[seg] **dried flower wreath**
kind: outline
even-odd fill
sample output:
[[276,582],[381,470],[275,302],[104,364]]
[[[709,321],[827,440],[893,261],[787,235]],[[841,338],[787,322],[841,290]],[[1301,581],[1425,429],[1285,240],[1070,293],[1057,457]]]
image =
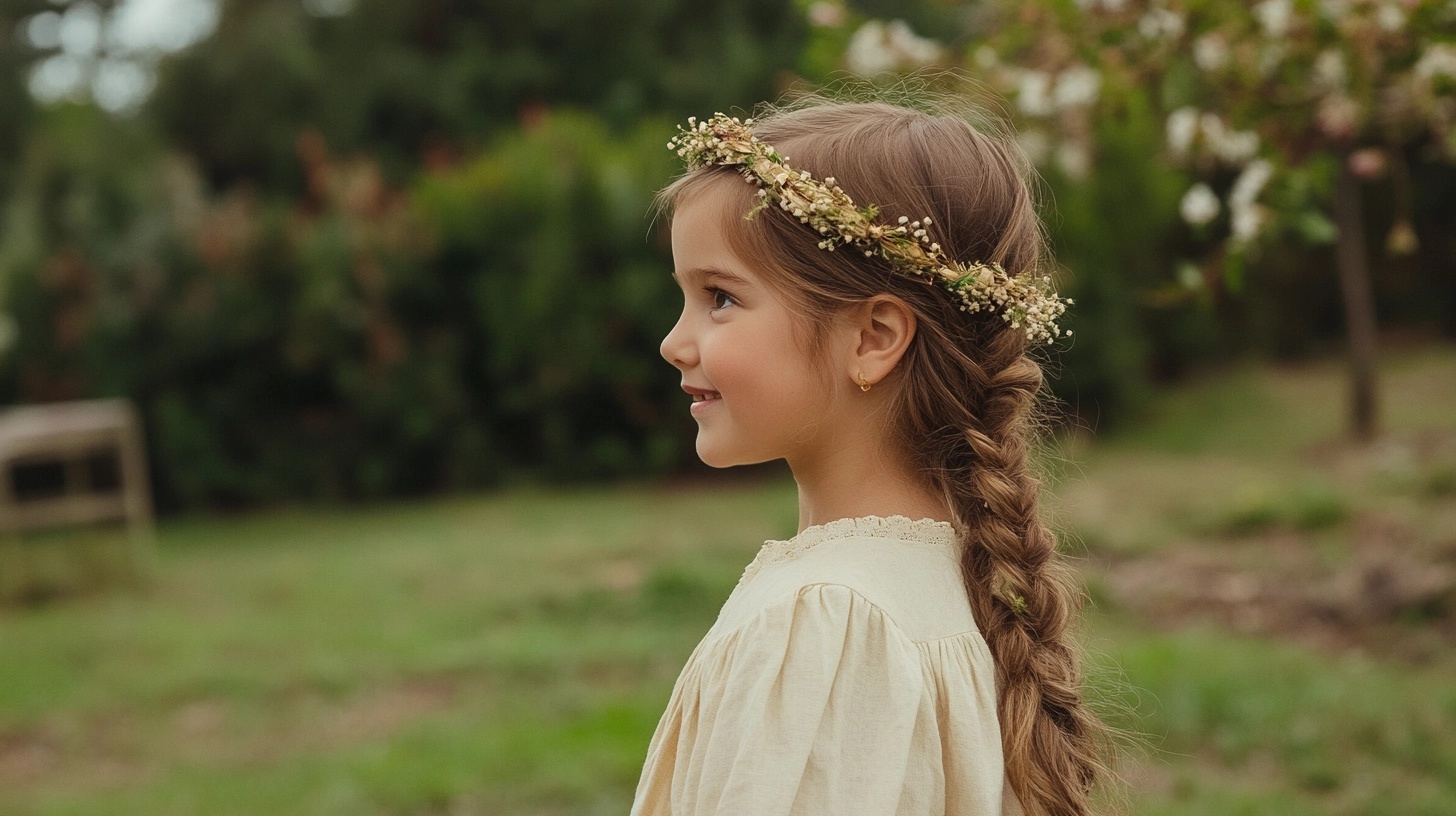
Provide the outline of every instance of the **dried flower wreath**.
[[740,165],[742,176],[759,187],[760,204],[749,213],[750,217],[774,202],[822,235],[818,247],[831,251],[844,244],[861,248],[866,256],[881,255],[896,269],[922,278],[928,284],[938,284],[960,297],[962,311],[1000,310],[1003,318],[1017,328],[1024,326],[1029,342],[1050,342],[1059,336],[1056,320],[1074,300],[1060,298],[1050,288],[1050,276],[1010,275],[997,263],[961,264],[947,257],[928,234],[933,221],[929,216],[913,221],[903,215],[893,227],[874,223],[879,209],[873,205],[858,207],[831,176],[819,183],[809,173],[792,169],[782,155],[752,134],[753,118],[741,120],[718,113],[704,122],[691,116],[667,146],[684,159],[689,169],[710,165]]

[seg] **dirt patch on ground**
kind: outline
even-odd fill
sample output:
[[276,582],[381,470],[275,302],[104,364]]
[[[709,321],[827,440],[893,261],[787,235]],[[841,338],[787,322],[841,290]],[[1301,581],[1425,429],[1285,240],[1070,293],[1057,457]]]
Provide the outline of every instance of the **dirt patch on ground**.
[[92,790],[113,790],[140,783],[149,778],[148,770],[131,745],[136,728],[131,718],[120,715],[97,716],[82,726],[58,721],[49,721],[0,731],[0,790],[17,791],[35,787],[55,786],[56,780],[64,778],[67,788],[84,788]]
[[242,715],[223,699],[196,699],[182,702],[160,719],[160,726],[141,728],[136,716],[113,712],[77,719],[55,718],[0,731],[0,789],[15,792],[45,788],[98,791],[138,786],[152,777],[152,768],[174,765],[176,757],[185,757],[188,762],[221,765],[245,765],[274,762],[292,754],[320,752],[387,737],[421,719],[448,709],[457,697],[455,680],[422,678],[337,699],[327,699],[311,693],[285,696],[266,716]]
[[[1327,650],[1359,650],[1422,663],[1456,646],[1456,540],[1417,547],[1417,532],[1389,517],[1367,513],[1352,520],[1352,553],[1331,565],[1304,535],[1290,531],[1269,532],[1231,543],[1191,543],[1140,556],[1101,559],[1096,568],[1114,605],[1134,611],[1159,626],[1172,628],[1195,623],[1216,623],[1243,633],[1289,638]],[[1230,549],[1242,550],[1236,558]]]
[[0,734],[0,785],[7,787],[28,783],[41,778],[54,768],[60,755],[54,737],[38,728],[26,728]]
[[[1301,456],[1305,461],[1342,482],[1354,485],[1369,485],[1373,479],[1395,479],[1417,477],[1421,475],[1444,477],[1456,468],[1456,431],[1443,428],[1425,428],[1419,430],[1385,434],[1370,443],[1359,443],[1343,438],[1331,439],[1308,447]],[[1444,485],[1428,484],[1427,488],[1440,488]]]
[[422,679],[356,697],[329,712],[312,725],[306,738],[295,744],[313,749],[328,749],[387,736],[425,716],[447,709],[456,697],[455,683],[444,680],[426,680]]

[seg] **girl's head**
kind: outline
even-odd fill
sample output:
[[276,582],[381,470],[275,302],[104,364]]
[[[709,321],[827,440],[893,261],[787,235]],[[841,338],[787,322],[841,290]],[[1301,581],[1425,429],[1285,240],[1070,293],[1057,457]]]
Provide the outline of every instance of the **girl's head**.
[[[1044,375],[1029,353],[1027,336],[994,311],[966,312],[949,291],[894,269],[885,258],[844,247],[831,253],[820,247],[820,234],[775,206],[745,218],[758,202],[757,189],[734,168],[718,165],[692,170],[662,192],[661,203],[673,213],[673,259],[687,298],[683,316],[662,344],[662,354],[683,372],[684,385],[718,393],[723,398],[694,405],[700,457],[718,466],[800,456],[826,462],[834,448],[856,443],[835,432],[844,417],[872,418],[881,438],[861,441],[886,446],[925,492],[943,499],[964,542],[962,572],[977,620],[997,661],[998,703],[1007,767],[1013,788],[1029,814],[1085,814],[1088,790],[1099,775],[1100,724],[1081,702],[1078,651],[1067,633],[1073,598],[1050,532],[1036,515],[1038,482],[1027,461]],[[931,114],[891,104],[816,102],[756,117],[753,132],[795,167],[821,179],[832,177],[857,204],[878,206],[880,222],[932,217],[932,237],[950,258],[963,264],[998,263],[1011,275],[1038,274],[1045,263],[1045,243],[1028,181],[1030,168],[1009,134],[972,125],[963,114]]]

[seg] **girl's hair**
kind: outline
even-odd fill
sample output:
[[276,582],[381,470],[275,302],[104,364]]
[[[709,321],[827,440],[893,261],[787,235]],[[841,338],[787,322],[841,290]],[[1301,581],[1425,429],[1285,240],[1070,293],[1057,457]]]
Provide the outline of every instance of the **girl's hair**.
[[[960,311],[950,292],[893,270],[883,258],[850,251],[826,252],[816,245],[821,236],[775,206],[748,219],[732,216],[753,209],[756,189],[733,168],[714,165],[689,172],[658,194],[665,211],[708,190],[731,197],[725,227],[728,243],[801,317],[795,326],[803,351],[822,361],[824,330],[850,305],[886,291],[903,299],[916,312],[918,329],[902,360],[882,384],[891,389],[890,432],[907,453],[925,488],[946,499],[962,544],[961,570],[974,615],[995,658],[998,711],[1008,780],[1028,815],[1073,816],[1089,813],[1089,791],[1106,773],[1107,729],[1081,698],[1080,648],[1068,628],[1080,599],[1051,532],[1036,512],[1039,482],[1029,463],[1044,380],[1041,366],[1029,356],[1025,331],[1012,328],[998,313]],[[1031,193],[1032,170],[1011,135],[991,124],[971,125],[965,112],[935,114],[881,102],[843,103],[813,97],[755,115],[754,133],[785,156],[789,165],[821,179],[831,175],[857,204],[878,206],[882,223],[933,216],[935,240],[957,262],[998,262],[1011,274],[1039,271],[1047,259],[1046,242]]]

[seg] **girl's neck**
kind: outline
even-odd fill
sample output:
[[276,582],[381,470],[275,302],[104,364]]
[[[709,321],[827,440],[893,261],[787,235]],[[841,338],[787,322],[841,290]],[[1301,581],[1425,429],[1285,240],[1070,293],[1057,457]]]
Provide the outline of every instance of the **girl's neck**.
[[843,518],[902,515],[912,519],[929,518],[949,522],[953,517],[946,504],[914,482],[907,467],[901,466],[884,456],[870,455],[851,446],[841,448],[810,463],[790,461],[798,487],[799,513],[799,530]]

